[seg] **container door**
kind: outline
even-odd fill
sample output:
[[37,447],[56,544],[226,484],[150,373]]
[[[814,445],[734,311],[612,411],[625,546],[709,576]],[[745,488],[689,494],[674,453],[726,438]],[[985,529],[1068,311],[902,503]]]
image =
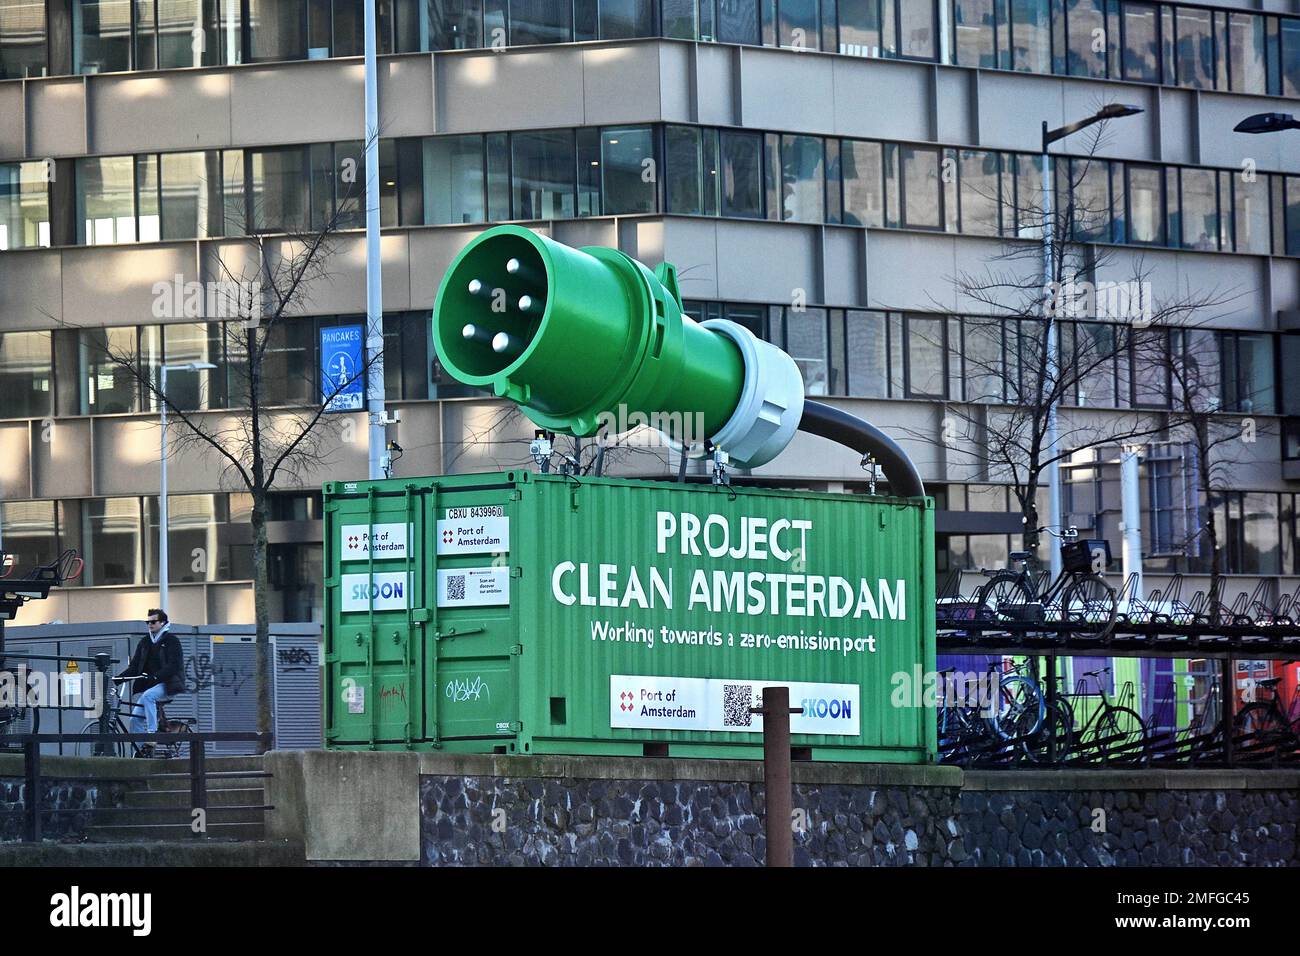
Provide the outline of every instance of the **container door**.
[[325,649],[328,678],[323,691],[328,745],[408,745],[425,738],[420,706],[423,691],[421,652],[425,624],[429,618],[429,590],[423,575],[424,554],[429,544],[423,514],[425,492],[410,486],[398,491],[393,483],[391,492],[373,484],[357,496],[332,499],[326,507],[325,565],[328,570],[325,612],[330,625]]

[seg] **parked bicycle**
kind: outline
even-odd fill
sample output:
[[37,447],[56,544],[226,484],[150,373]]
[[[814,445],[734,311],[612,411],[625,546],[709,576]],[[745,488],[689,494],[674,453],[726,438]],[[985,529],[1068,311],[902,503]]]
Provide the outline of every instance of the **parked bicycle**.
[[[151,757],[172,758],[181,756],[185,745],[181,742],[153,745],[111,739],[103,741],[77,743],[78,756],[103,755],[125,757],[129,746],[132,757]],[[143,711],[140,704],[124,699],[117,686],[141,679],[140,677],[112,677],[113,687],[105,703],[109,710],[108,734],[130,734],[127,720]],[[167,718],[164,707],[175,698],[164,698],[157,704],[158,734],[187,734],[195,732],[196,718]],[[82,730],[81,734],[100,734],[100,720],[90,720]]]
[[1263,749],[1296,750],[1300,744],[1300,695],[1296,695],[1284,709],[1279,688],[1281,677],[1258,679],[1255,683],[1257,693],[1262,692],[1271,695],[1265,700],[1256,700],[1248,704],[1234,716],[1234,729],[1237,734],[1250,736]]
[[[1107,692],[1103,676],[1111,674],[1112,668],[1107,667],[1085,672],[1077,682],[1074,694],[1057,698],[1062,721],[1072,728],[1077,725],[1077,705],[1084,702],[1096,703],[1092,713],[1074,735],[1080,756],[1094,756],[1103,762],[1115,759],[1142,762],[1150,757],[1149,735],[1145,722],[1132,705],[1136,700],[1136,691],[1132,681],[1125,681],[1116,703]],[[1096,694],[1088,693],[1089,680],[1096,684]],[[1063,754],[1058,743],[1058,758],[1063,759],[1070,753]]]
[[1109,566],[1111,559],[1108,542],[1101,540],[1079,540],[1077,529],[1071,527],[1060,533],[1063,571],[1054,581],[1048,582],[1049,572],[1037,573],[1030,568],[1032,553],[1027,551],[1012,551],[1009,558],[1020,564],[1021,570],[1001,569],[981,572],[989,578],[976,592],[976,602],[982,617],[989,620],[1011,623],[1070,623],[1085,628],[1099,639],[1109,635],[1117,620],[1118,604],[1115,590],[1098,572]]

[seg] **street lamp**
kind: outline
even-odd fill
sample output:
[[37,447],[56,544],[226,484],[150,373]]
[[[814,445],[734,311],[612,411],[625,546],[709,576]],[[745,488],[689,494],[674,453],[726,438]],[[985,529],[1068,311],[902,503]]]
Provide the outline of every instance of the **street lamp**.
[[1240,121],[1234,128],[1235,132],[1258,134],[1281,131],[1287,129],[1300,129],[1300,123],[1290,114],[1274,113],[1255,114]]
[[[1049,129],[1047,121],[1042,121],[1041,160],[1044,221],[1043,232],[1043,316],[1046,323],[1046,375],[1052,389],[1047,410],[1046,445],[1050,521],[1055,526],[1061,521],[1061,478],[1057,450],[1058,438],[1055,384],[1059,374],[1059,362],[1057,338],[1053,315],[1049,304],[1053,297],[1049,296],[1053,280],[1053,197],[1049,153],[1050,144],[1102,121],[1138,114],[1144,111],[1141,106],[1113,103],[1107,105],[1091,116],[1055,129]],[[1054,580],[1062,574],[1063,566],[1059,548],[1051,547],[1049,551],[1051,572]]]
[[161,425],[159,518],[159,606],[164,612],[168,612],[169,560],[168,537],[167,442],[167,376],[169,371],[195,371],[216,369],[215,364],[190,362],[181,364],[161,365],[159,386]]

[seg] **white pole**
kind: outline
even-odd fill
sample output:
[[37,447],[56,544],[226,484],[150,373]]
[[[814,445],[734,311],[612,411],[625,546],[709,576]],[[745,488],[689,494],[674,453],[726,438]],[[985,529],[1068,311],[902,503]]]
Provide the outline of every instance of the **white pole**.
[[167,430],[167,408],[165,399],[167,386],[167,365],[163,364],[160,369],[161,419],[159,522],[159,607],[166,613],[168,609],[169,562],[168,537]]
[[[1061,530],[1061,481],[1059,461],[1054,460],[1058,448],[1057,411],[1055,397],[1059,375],[1059,361],[1056,329],[1050,303],[1056,298],[1053,294],[1053,206],[1052,183],[1047,137],[1047,124],[1044,120],[1041,156],[1042,167],[1043,219],[1043,315],[1046,325],[1045,385],[1050,391],[1047,412],[1044,457],[1054,459],[1046,466],[1049,498],[1049,513],[1046,526]],[[1059,577],[1063,569],[1059,543],[1053,539],[1049,544],[1050,568],[1053,579]],[[1045,525],[1040,515],[1040,526]]]
[[1144,600],[1141,553],[1141,513],[1139,475],[1140,452],[1138,446],[1128,446],[1121,450],[1120,465],[1123,541],[1122,560],[1125,582],[1132,575],[1136,575],[1132,597],[1136,600]]
[[376,48],[377,40],[376,0],[365,0],[364,25],[365,167],[366,233],[366,292],[367,308],[366,335],[368,435],[368,477],[373,480],[384,477],[383,459],[386,441],[384,389],[382,292],[381,288],[379,163]]

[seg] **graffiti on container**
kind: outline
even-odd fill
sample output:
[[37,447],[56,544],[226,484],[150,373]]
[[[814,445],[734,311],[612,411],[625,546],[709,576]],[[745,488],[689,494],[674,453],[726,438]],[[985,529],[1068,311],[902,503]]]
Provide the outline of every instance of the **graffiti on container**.
[[188,692],[194,692],[213,687],[217,687],[231,690],[234,696],[238,696],[239,692],[253,677],[253,668],[248,664],[237,666],[222,664],[213,665],[210,654],[203,653],[187,658],[185,670],[186,687]]
[[380,693],[381,705],[385,703],[390,703],[395,704],[400,701],[404,705],[406,702],[406,686],[404,682],[390,687],[381,686]]
[[454,703],[470,701],[479,701],[482,695],[486,694],[488,702],[490,702],[490,690],[481,677],[476,675],[472,681],[465,679],[454,679],[448,682],[445,692],[446,697]]
[[284,672],[303,671],[311,669],[312,659],[310,651],[303,647],[277,648],[277,662]]

